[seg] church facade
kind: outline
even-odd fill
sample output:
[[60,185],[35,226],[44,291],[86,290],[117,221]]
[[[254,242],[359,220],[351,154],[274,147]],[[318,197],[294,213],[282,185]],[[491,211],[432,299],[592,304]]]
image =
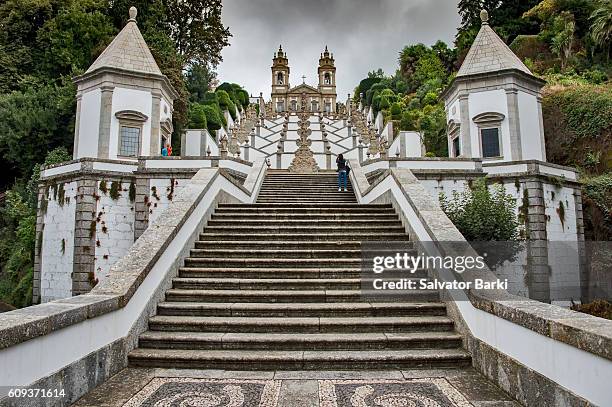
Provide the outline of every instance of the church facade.
[[[325,50],[320,56],[318,68],[318,84],[317,88],[309,85],[304,82],[297,86],[291,88],[290,81],[290,69],[287,55],[280,46],[278,51],[274,55],[272,69],[272,81],[271,96],[273,109],[276,113],[287,112],[297,112],[303,110],[314,112],[323,112],[329,114],[336,113],[337,92],[336,91],[336,70],[334,57],[326,46]],[[302,96],[305,97],[306,106],[302,107]]]

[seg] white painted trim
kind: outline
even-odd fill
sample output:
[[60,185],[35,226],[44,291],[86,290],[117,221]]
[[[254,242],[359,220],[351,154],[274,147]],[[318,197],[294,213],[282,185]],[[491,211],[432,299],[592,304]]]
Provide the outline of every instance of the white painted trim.
[[104,162],[100,162],[94,161],[93,164],[93,170],[107,171],[120,172],[128,173],[132,173],[136,171],[138,167],[137,163],[131,164],[124,164]]
[[198,160],[180,159],[155,159],[151,160],[145,160],[145,169],[183,169],[206,168],[212,168],[212,161],[209,159]]
[[220,168],[224,168],[231,169],[244,174],[248,174],[251,170],[252,167],[250,165],[232,160],[224,159],[220,159],[219,162],[219,166]]
[[81,168],[82,163],[80,162],[59,166],[44,170],[41,177],[48,177],[60,175],[72,172],[79,171]]

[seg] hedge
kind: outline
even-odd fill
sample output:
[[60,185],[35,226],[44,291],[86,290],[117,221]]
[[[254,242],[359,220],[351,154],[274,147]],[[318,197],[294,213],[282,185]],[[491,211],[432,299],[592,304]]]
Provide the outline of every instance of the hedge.
[[216,133],[216,130],[223,128],[223,122],[221,118],[221,113],[218,107],[210,105],[203,105],[203,110],[205,114],[207,122],[207,127],[213,138]]
[[203,129],[207,128],[207,118],[205,108],[211,106],[207,106],[197,103],[192,103],[189,108],[189,122],[188,126],[193,129]]

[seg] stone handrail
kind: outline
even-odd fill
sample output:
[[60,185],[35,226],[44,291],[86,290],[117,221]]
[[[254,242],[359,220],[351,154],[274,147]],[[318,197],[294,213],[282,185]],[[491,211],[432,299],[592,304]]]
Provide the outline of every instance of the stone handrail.
[[[254,164],[244,184],[240,185],[221,168],[202,168],[177,194],[166,210],[142,235],[123,258],[112,267],[107,277],[89,293],[0,314],[0,382],[4,386],[28,386],[49,378],[75,366],[82,368],[80,362],[94,355],[102,360],[86,368],[103,370],[90,373],[103,382],[106,376],[126,366],[126,355],[135,345],[138,335],[146,329],[148,317],[155,312],[155,308],[179,267],[218,202],[254,202],[263,182],[267,168],[264,161],[260,160]],[[117,347],[121,348],[113,358],[109,353]],[[79,388],[73,391],[88,391],[92,388]]]
[[[612,321],[513,295],[503,290],[470,290],[449,293],[463,323],[468,327],[470,334],[502,353],[511,356],[522,364],[540,373],[590,401],[603,405],[612,405],[612,396],[604,391],[606,386],[602,381],[602,377],[612,377]],[[442,256],[465,254],[456,252],[456,242],[467,243],[460,246],[463,250],[468,243],[410,170],[405,168],[393,168],[388,170],[386,175],[370,185],[358,161],[349,159],[351,167],[350,177],[360,203],[385,202],[393,203],[410,230],[411,237],[424,242],[432,242]],[[576,374],[567,374],[555,368],[554,352],[564,352],[566,357],[571,359],[584,377],[579,381],[575,379]],[[488,281],[496,281],[496,276],[488,269],[466,272],[463,280],[470,281],[478,278]],[[438,278],[448,280],[448,275],[436,270]],[[549,349],[552,353],[543,355],[532,353]],[[522,349],[517,349],[516,343],[521,343]],[[508,336],[501,332],[508,329]]]

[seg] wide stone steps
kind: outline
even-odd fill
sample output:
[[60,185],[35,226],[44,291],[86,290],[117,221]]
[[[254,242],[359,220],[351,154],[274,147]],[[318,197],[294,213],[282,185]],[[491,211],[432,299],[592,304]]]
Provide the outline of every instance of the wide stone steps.
[[185,259],[185,267],[194,267],[229,267],[227,268],[241,267],[257,268],[262,267],[283,267],[310,268],[314,267],[327,268],[354,267],[360,267],[362,260],[359,258],[260,258],[256,257],[230,258],[214,258],[190,257]]
[[358,222],[363,221],[391,221],[398,220],[398,216],[391,212],[389,214],[381,213],[312,213],[290,213],[264,212],[248,213],[236,211],[232,212],[217,212],[211,216],[211,221],[222,221],[229,222],[241,220],[247,220],[273,222],[303,221],[310,222],[320,222],[327,221],[331,222],[340,221],[354,221]]
[[[238,247],[245,252],[249,252],[252,250],[271,249],[286,250],[300,249],[307,250],[346,250],[361,249],[362,241],[350,240],[321,241],[305,240],[281,241],[281,240],[261,242],[241,239],[243,240],[227,240],[221,243],[207,240],[194,242],[196,249],[208,250],[209,249],[218,249],[221,247]],[[413,247],[413,243],[407,240],[408,238],[404,236],[401,243],[406,249]]]
[[[299,279],[326,278],[360,278],[362,273],[361,268],[289,268],[267,267],[263,268],[243,267],[226,268],[218,267],[181,267],[179,270],[179,277],[184,278],[245,278],[284,279],[288,278]],[[412,273],[409,271],[399,271],[398,276],[401,272],[401,278],[428,278],[426,270],[419,269]]]
[[[201,289],[173,289],[166,290],[166,301],[209,302],[271,302],[275,303],[284,302],[354,302],[363,301],[361,290],[333,290],[329,289],[305,290],[248,290],[244,289],[230,290],[213,289],[209,290]],[[411,290],[411,292],[385,295],[385,301],[394,300],[423,302],[427,301],[436,302],[440,301],[439,293],[428,290]]]
[[286,350],[352,350],[395,349],[416,349],[429,348],[433,345],[437,348],[447,349],[461,347],[461,336],[453,332],[415,332],[393,333],[316,333],[310,334],[294,333],[290,334],[282,333],[244,333],[152,331],[144,333],[140,338],[139,343],[140,348],[215,350],[227,349],[236,350],[265,350],[269,349]]
[[149,367],[153,366],[169,368],[214,369],[249,370],[330,370],[398,369],[421,368],[457,368],[468,367],[471,363],[471,359],[468,353],[461,349],[421,349],[399,350],[318,351],[246,350],[211,350],[153,349],[139,348],[129,353],[129,361],[132,366],[139,367]]
[[271,195],[275,193],[285,194],[290,193],[303,193],[308,195],[317,196],[322,194],[336,196],[354,196],[353,188],[347,187],[347,191],[338,191],[338,184],[335,182],[324,186],[292,185],[262,185],[262,189],[260,190],[260,194]]
[[[401,227],[401,222],[397,219],[380,220],[360,219],[318,219],[306,219],[302,220],[298,219],[292,220],[291,224],[297,227],[313,226],[318,227],[333,227],[338,228],[351,227],[355,228],[372,227]],[[268,219],[261,217],[262,218],[240,219],[233,219],[229,221],[225,219],[221,220],[214,219],[208,222],[209,227],[216,227],[230,224],[242,227],[264,226],[269,227],[276,227],[280,222],[275,219]]]
[[204,233],[200,235],[200,241],[204,240],[221,242],[222,241],[248,241],[252,240],[261,241],[276,241],[280,240],[285,241],[294,240],[305,241],[303,240],[318,241],[352,240],[354,241],[406,241],[407,237],[404,233],[396,232],[387,233],[378,231],[364,232],[360,230],[349,233],[336,230],[335,233],[319,233],[308,231],[314,233],[282,233],[280,231],[271,231],[268,233],[251,233],[247,234],[243,232],[234,231],[214,233]]
[[[205,289],[237,290],[241,289],[248,290],[353,290],[360,290],[363,279],[358,278],[300,278],[296,279],[286,278],[273,278],[269,279],[261,278],[198,278],[180,277],[173,279],[173,288],[178,289],[192,290]],[[413,277],[405,280],[419,280]]]
[[[349,258],[361,260],[361,249],[344,249],[340,250],[336,249],[305,249],[301,248],[289,249],[251,248],[248,252],[249,258],[260,258],[277,259],[281,258],[288,259],[302,259]],[[244,258],[245,253],[245,249],[226,249],[211,248],[207,249],[192,249],[190,252],[190,258],[217,258],[222,256],[227,259],[230,258]],[[417,255],[417,250],[407,250],[408,255]]]
[[368,232],[372,233],[377,232],[395,232],[400,234],[404,233],[404,227],[400,225],[392,226],[379,226],[378,224],[356,225],[343,226],[342,228],[332,225],[291,225],[284,225],[280,224],[272,225],[258,225],[260,226],[248,225],[244,226],[240,224],[236,225],[215,226],[208,226],[204,232],[204,235],[208,233],[234,232],[247,233],[251,232],[260,234],[263,233],[292,233],[303,234],[307,233],[318,234],[326,234],[341,231],[345,233],[358,232]]
[[[165,299],[157,305],[157,314],[149,319],[149,330],[141,335],[138,348],[128,355],[130,366],[206,369],[257,370],[458,368],[471,365],[470,355],[462,349],[462,337],[454,331],[454,325],[438,292],[422,290],[400,291],[375,297],[362,290],[362,242],[398,242],[412,255],[418,254],[394,208],[388,204],[359,205],[350,185],[348,192],[338,192],[336,172],[303,175],[271,170],[267,175],[255,204],[219,204],[165,294]],[[413,273],[400,269],[393,278],[428,279],[428,270],[420,269]]]
[[381,316],[446,316],[446,308],[444,304],[435,302],[413,303],[391,302],[393,303],[377,302],[313,303],[241,303],[237,302],[219,303],[191,302],[163,302],[158,305],[158,315],[173,316],[217,316],[256,317],[359,317],[366,316],[370,317]]
[[[243,204],[250,206],[242,208],[231,206],[219,206],[215,212],[217,214],[233,213],[237,211],[244,215],[257,214],[269,215],[271,214],[287,216],[294,215],[308,215],[312,214],[324,216],[339,216],[362,215],[379,214],[379,215],[388,214],[396,215],[392,207],[387,205],[373,208],[366,208],[352,204],[336,204],[332,205],[300,204],[275,203],[266,205],[260,203],[258,204]],[[233,204],[224,204],[227,205],[235,205]]]
[[[329,258],[333,256],[336,258],[351,258],[360,259],[361,250],[357,249],[346,249],[342,250],[326,249],[296,249],[291,250],[279,249],[275,250],[271,249],[252,249],[248,251],[248,256],[252,258],[277,258],[294,259]],[[222,256],[226,258],[244,258],[245,250],[241,249],[214,249],[192,249],[190,252],[190,257],[205,258],[214,258]]]
[[163,316],[152,316],[149,321],[149,329],[155,331],[196,332],[249,332],[282,333],[286,332],[307,333],[379,332],[411,332],[452,331],[454,322],[446,316],[421,316],[399,317],[380,316],[376,317],[225,317]]
[[392,206],[387,204],[362,204],[352,203],[336,204],[314,203],[298,203],[289,205],[281,202],[275,203],[263,203],[241,204],[228,203],[224,204],[219,204],[219,209],[230,209],[234,210],[239,209],[243,209],[247,211],[251,209],[261,209],[268,210],[272,209],[278,212],[284,211],[295,212],[302,212],[303,209],[312,209],[312,213],[326,212],[342,213],[346,213],[346,211],[364,213],[369,213],[375,210],[384,209],[389,213],[393,213]]

